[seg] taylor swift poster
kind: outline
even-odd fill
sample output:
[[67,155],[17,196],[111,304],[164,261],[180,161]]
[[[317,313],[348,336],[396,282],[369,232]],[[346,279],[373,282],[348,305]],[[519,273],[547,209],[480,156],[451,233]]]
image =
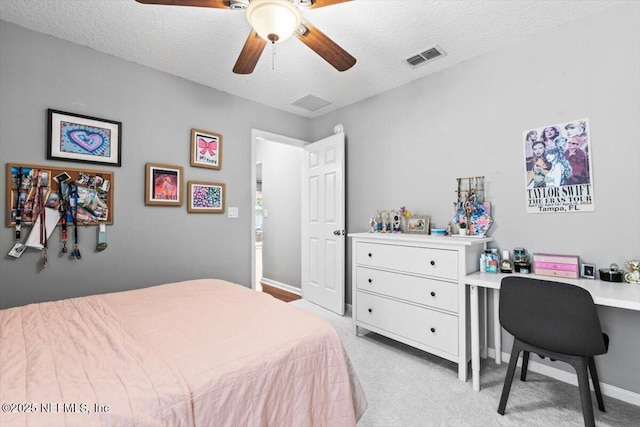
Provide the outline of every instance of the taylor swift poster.
[[589,124],[586,118],[523,131],[525,155],[525,177],[527,213],[585,212],[595,210],[593,195],[593,184]]

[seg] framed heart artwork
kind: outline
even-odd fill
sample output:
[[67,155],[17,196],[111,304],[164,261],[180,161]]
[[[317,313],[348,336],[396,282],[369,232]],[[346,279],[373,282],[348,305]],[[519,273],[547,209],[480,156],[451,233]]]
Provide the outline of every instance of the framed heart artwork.
[[121,151],[122,123],[115,121],[55,110],[48,108],[48,126],[47,159],[56,159],[116,166],[121,166]]

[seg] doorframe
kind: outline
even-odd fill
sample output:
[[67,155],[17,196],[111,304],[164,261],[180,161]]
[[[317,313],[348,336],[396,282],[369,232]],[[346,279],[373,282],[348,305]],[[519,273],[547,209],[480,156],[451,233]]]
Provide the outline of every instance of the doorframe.
[[256,228],[255,223],[255,194],[257,189],[256,180],[257,176],[256,171],[256,159],[257,143],[262,140],[290,145],[302,148],[310,142],[295,138],[269,132],[253,128],[251,132],[251,139],[252,143],[251,150],[251,188],[250,193],[251,201],[250,205],[252,210],[251,215],[251,231],[250,236],[251,242],[250,246],[251,250],[251,289],[256,290],[256,262],[255,239]]

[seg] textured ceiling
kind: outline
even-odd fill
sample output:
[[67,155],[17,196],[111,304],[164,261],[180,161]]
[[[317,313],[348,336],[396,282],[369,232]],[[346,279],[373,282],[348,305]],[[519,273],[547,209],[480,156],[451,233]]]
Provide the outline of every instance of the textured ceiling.
[[[356,66],[345,72],[339,72],[294,37],[276,46],[276,54],[272,57],[271,46],[266,47],[253,73],[248,75],[233,75],[232,69],[250,30],[244,11],[192,7],[144,5],[131,0],[0,0],[0,19],[187,79],[216,89],[305,117],[315,117],[402,85],[506,45],[512,44],[584,16],[615,5],[620,1],[582,1],[470,0],[466,1],[394,0],[356,0],[327,7],[302,11],[304,17],[357,59]],[[404,60],[436,44],[448,54],[434,61],[412,68]],[[329,101],[329,105],[312,112],[290,104],[309,95]]]

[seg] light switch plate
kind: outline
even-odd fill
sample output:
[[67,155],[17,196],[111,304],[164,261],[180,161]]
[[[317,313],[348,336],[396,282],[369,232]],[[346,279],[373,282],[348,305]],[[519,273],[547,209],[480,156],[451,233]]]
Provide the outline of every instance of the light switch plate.
[[228,210],[228,218],[238,218],[238,207],[229,207]]

